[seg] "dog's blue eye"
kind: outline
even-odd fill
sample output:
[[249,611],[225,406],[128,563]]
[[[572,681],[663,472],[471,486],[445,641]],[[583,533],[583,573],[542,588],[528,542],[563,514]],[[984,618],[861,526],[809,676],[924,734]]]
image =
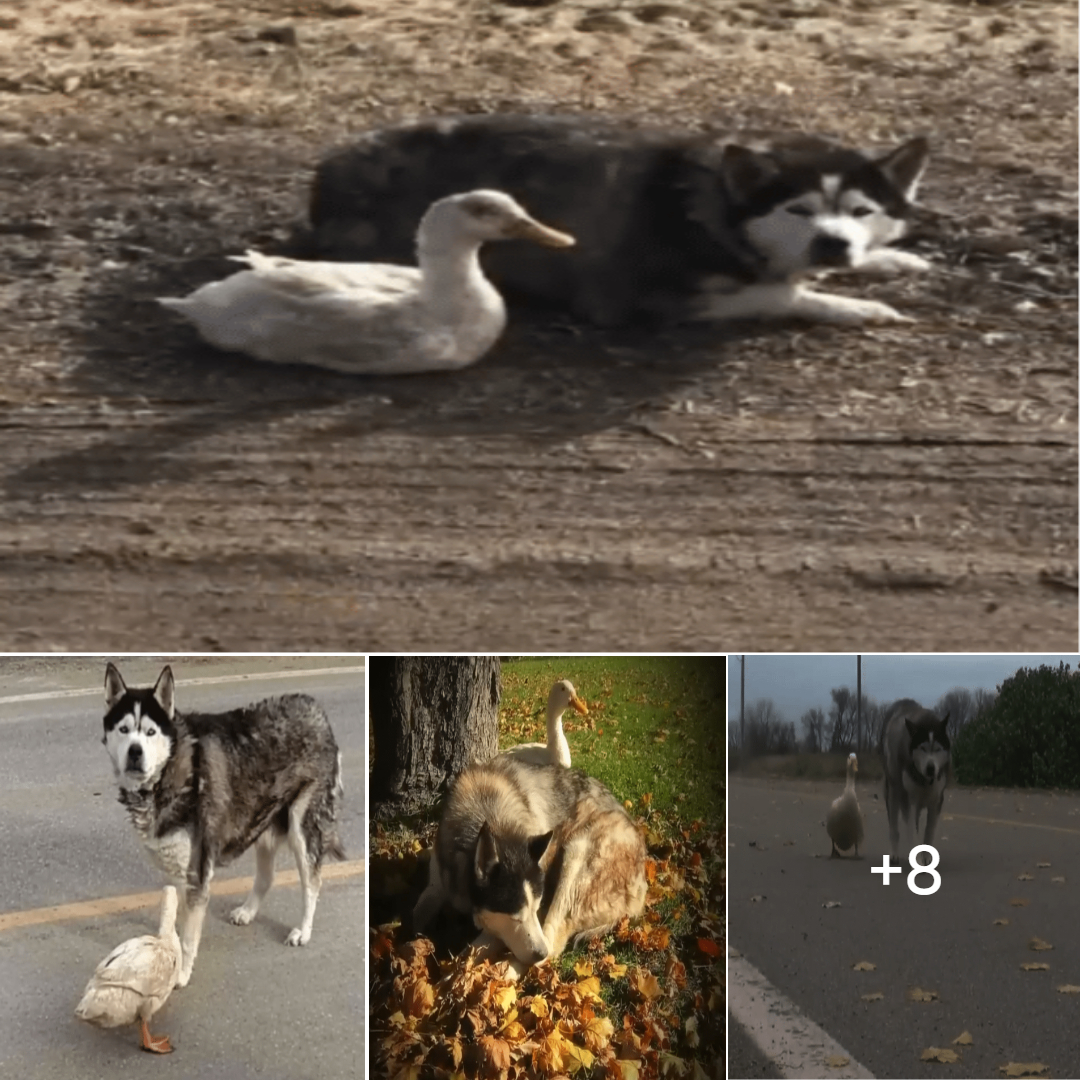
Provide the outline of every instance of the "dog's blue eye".
[[156,733],[156,729],[152,728],[148,728],[146,731],[146,735],[149,737],[153,737]]
[[809,208],[801,205],[787,207],[787,212],[802,217],[809,217],[813,215],[813,211]]

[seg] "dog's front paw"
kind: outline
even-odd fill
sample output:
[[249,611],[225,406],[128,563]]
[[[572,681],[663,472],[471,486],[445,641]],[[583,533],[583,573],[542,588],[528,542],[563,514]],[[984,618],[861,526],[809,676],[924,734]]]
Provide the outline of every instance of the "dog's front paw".
[[235,925],[242,926],[249,925],[254,918],[255,912],[251,910],[244,904],[233,909],[228,916],[231,923]]
[[852,268],[858,271],[876,272],[885,275],[891,275],[907,272],[926,272],[932,268],[932,264],[927,260],[911,252],[886,248],[871,252],[861,263]]
[[309,942],[311,934],[311,929],[304,930],[303,928],[298,927],[291,930],[285,940],[285,944],[289,946],[301,946],[305,945]]
[[888,305],[877,301],[838,295],[814,292],[807,290],[798,293],[792,314],[817,322],[847,326],[910,323],[915,320],[901,314]]

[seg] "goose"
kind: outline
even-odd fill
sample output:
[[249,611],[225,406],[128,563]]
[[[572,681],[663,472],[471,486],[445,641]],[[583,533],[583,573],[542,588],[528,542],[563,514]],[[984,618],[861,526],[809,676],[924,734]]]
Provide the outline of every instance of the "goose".
[[827,830],[832,842],[831,857],[836,857],[839,852],[854,847],[855,857],[859,859],[858,846],[864,839],[864,819],[855,793],[855,775],[858,770],[857,759],[854,752],[848,756],[845,792],[833,802],[828,813],[826,824]]
[[159,303],[191,321],[206,341],[221,349],[239,351],[266,362],[306,364],[352,374],[402,374],[460,369],[479,360],[492,346],[505,328],[506,314],[503,298],[482,272],[478,252],[485,241],[523,239],[551,247],[572,247],[575,238],[535,221],[512,197],[499,191],[477,190],[436,200],[422,218],[417,235],[418,267],[298,261],[249,251],[233,258],[249,267],[221,281],[208,283],[185,298],[159,298]]
[[562,728],[562,716],[569,706],[581,715],[588,715],[587,705],[578,696],[570,680],[562,680],[554,684],[549,694],[547,706],[547,739],[545,743],[525,743],[510,748],[504,752],[518,760],[533,764],[558,764],[569,768],[571,764],[570,749]]
[[76,1018],[106,1028],[141,1022],[142,1049],[159,1054],[171,1053],[173,1048],[167,1036],[152,1037],[148,1022],[167,1000],[179,976],[181,964],[181,944],[175,927],[178,901],[176,888],[170,885],[163,890],[158,934],[132,938],[118,945],[96,968],[75,1011]]

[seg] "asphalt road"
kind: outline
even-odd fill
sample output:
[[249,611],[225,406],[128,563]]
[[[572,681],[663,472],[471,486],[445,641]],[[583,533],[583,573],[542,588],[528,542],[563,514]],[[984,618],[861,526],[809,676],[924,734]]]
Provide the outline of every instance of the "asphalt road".
[[[121,940],[156,930],[156,908],[67,920],[44,913],[45,922],[14,928],[4,927],[4,915],[74,902],[157,891],[162,881],[144,857],[115,795],[111,767],[101,741],[103,661],[79,659],[0,660],[0,968],[0,1074],[57,1080],[169,1074],[191,1078],[318,1080],[361,1076],[364,1062],[365,957],[363,860],[365,856],[364,678],[361,658],[262,658],[173,660],[180,708],[231,708],[265,696],[298,691],[314,694],[326,708],[342,751],[346,798],[340,829],[350,863],[329,865],[345,873],[325,880],[309,945],[302,949],[287,949],[282,941],[300,913],[300,893],[295,884],[276,883],[251,927],[235,928],[225,921],[236,895],[213,895],[191,984],[175,991],[151,1027],[171,1037],[176,1052],[156,1060],[140,1051],[136,1027],[101,1031],[76,1021],[72,1012],[95,965]],[[155,679],[161,662],[133,659],[118,662],[126,679],[135,686]],[[215,875],[215,888],[253,874],[255,859],[250,852]],[[287,850],[278,859],[279,872],[296,868]]]
[[[843,783],[744,780],[735,775],[729,782],[729,944],[877,1077],[991,1077],[1007,1062],[1045,1062],[1052,1077],[1080,1076],[1080,996],[1058,993],[1059,984],[1080,985],[1080,794],[980,789],[948,791],[937,843],[943,886],[932,896],[915,896],[896,875],[887,888],[872,870],[888,847],[888,828],[880,782],[857,788],[866,819],[865,859],[832,860],[823,818]],[[733,1020],[731,1076],[774,1076]],[[921,1062],[920,1054],[930,1046],[962,1050],[952,1042],[966,1030],[974,1037],[958,1064]],[[931,1003],[912,1003],[906,995],[914,987],[938,992]],[[1033,952],[1028,944],[1035,936],[1053,945],[1050,951]],[[1028,962],[1047,962],[1050,971],[1022,971]],[[873,971],[853,971],[859,960],[877,965]],[[885,997],[868,1003],[861,996],[876,991]],[[1010,906],[1012,898],[1027,900],[1026,907]]]

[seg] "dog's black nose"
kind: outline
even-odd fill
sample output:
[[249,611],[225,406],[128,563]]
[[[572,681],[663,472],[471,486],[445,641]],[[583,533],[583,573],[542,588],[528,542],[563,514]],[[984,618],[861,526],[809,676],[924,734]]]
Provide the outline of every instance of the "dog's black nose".
[[128,761],[129,767],[134,764],[141,764],[143,754],[143,750],[141,746],[137,744],[130,746],[128,753]]
[[850,249],[849,242],[844,238],[833,235],[819,235],[813,241],[811,247],[811,260],[814,265],[827,266],[847,266],[850,261]]

